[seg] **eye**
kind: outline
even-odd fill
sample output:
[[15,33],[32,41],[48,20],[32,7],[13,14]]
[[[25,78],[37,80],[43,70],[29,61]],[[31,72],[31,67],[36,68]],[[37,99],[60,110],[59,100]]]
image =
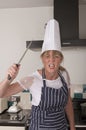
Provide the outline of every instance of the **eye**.
[[44,56],[47,58],[49,58],[49,55],[47,54]]
[[60,58],[60,56],[59,55],[55,55],[54,58]]

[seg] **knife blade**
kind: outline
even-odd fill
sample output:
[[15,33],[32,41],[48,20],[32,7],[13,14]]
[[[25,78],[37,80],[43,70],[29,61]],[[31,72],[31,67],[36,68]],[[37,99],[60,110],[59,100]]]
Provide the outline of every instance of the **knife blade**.
[[[24,52],[16,65],[18,67],[21,62],[23,59],[25,55],[30,47],[32,43],[32,41],[31,41],[28,46]],[[11,80],[11,77],[9,73],[7,78],[9,79],[7,80]]]

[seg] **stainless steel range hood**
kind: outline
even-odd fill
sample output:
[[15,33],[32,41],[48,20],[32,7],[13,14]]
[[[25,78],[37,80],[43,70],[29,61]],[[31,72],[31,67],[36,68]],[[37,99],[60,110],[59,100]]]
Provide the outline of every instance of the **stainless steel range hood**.
[[[86,35],[85,26],[86,26],[85,22],[82,21],[85,21],[86,17],[85,17],[86,15],[84,15],[84,17],[80,15],[83,15],[83,10],[85,10],[85,8],[82,8],[83,6],[80,7],[79,2],[79,0],[64,0],[66,1],[58,0],[54,0],[54,17],[57,21],[58,20],[60,26],[60,30],[61,38],[62,47],[76,47],[74,46],[78,47],[78,46],[82,47],[86,46]],[[81,32],[80,30],[81,28]]]
[[[79,35],[80,32],[78,31],[80,30],[79,26],[80,18],[79,18],[82,13],[81,13],[79,12],[82,12],[82,11],[79,6],[79,0],[64,0],[66,1],[58,0],[54,0],[54,18],[57,19],[58,23],[59,21],[60,27],[61,37],[61,41],[62,47],[86,47],[86,38],[81,38]],[[34,51],[38,51],[41,50],[43,42],[43,40],[35,40],[31,42],[33,43],[32,44],[30,48],[30,49]],[[26,41],[26,47],[27,47],[29,43],[30,45],[30,41]],[[79,16],[79,13],[81,14]],[[83,21],[85,21],[84,18]]]

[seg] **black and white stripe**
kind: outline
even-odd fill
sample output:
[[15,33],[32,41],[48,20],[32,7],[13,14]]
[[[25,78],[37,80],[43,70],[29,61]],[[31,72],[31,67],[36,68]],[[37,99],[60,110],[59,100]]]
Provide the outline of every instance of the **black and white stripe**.
[[[64,78],[59,74],[60,77],[63,85],[61,88],[57,89],[48,87],[47,85],[46,87],[46,82],[44,79],[43,82],[42,92],[40,104],[37,106],[32,106],[31,122],[29,130],[67,130],[67,125],[65,115],[64,108],[67,102],[68,95],[68,91],[67,84],[65,82]],[[45,77],[46,76],[42,77],[45,78]]]

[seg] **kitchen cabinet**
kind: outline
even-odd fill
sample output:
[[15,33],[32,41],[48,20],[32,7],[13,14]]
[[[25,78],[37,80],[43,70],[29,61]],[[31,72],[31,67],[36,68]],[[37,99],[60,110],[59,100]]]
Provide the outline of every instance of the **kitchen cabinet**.
[[0,126],[0,130],[25,130],[25,127],[21,127],[11,126]]

